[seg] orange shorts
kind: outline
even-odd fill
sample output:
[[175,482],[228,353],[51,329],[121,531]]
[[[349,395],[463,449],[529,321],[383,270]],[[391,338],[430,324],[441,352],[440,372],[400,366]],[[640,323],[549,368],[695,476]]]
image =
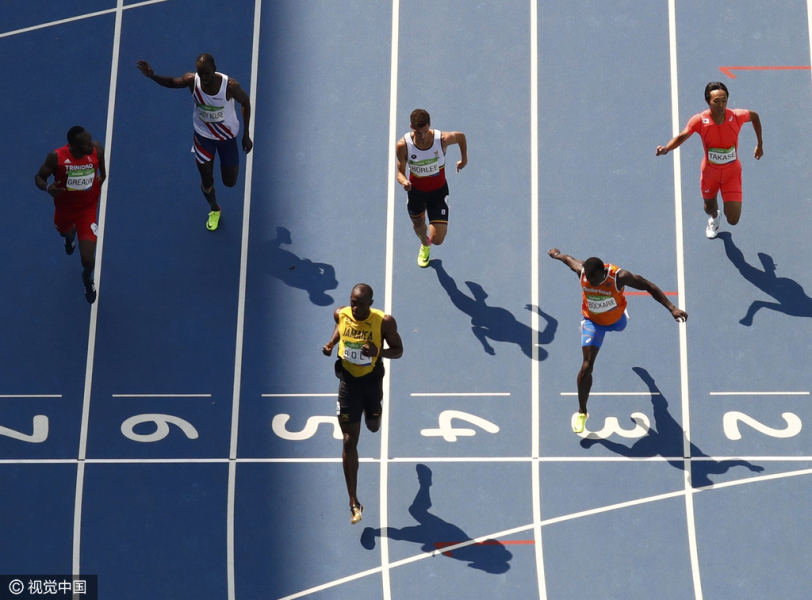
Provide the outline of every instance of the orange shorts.
[[708,200],[715,198],[720,190],[723,202],[742,202],[742,170],[740,161],[735,162],[722,168],[705,165],[701,170],[700,177],[701,192],[703,199]]

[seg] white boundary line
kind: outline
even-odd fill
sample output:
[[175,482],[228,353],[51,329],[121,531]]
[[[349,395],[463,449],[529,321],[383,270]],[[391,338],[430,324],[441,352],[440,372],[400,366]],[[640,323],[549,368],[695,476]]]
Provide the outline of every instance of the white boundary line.
[[279,397],[295,397],[299,398],[318,397],[337,397],[337,393],[320,393],[308,394],[263,394],[260,396],[264,398]]
[[491,393],[485,392],[472,392],[468,393],[462,392],[464,393],[411,393],[410,396],[415,397],[480,397],[503,396],[510,396],[511,394],[507,392],[495,392]]
[[[681,386],[683,439],[685,497],[688,542],[695,600],[702,600],[703,596],[700,575],[693,498],[693,489],[691,485],[690,445],[691,441],[689,401],[687,334],[685,323],[679,323],[680,382]],[[684,260],[681,173],[681,156],[679,148],[673,151],[675,227],[678,291],[678,304],[680,309],[686,310],[686,296]],[[680,130],[676,14],[675,0],[668,0],[669,53],[672,115],[672,135],[677,136]]]
[[84,475],[89,423],[89,415],[92,387],[98,312],[98,307],[103,292],[100,285],[106,214],[106,209],[111,169],[112,145],[121,36],[124,0],[117,0],[112,56],[105,139],[104,143],[107,178],[101,192],[99,204],[98,229],[94,274],[98,292],[96,302],[91,305],[86,366],[77,468],[74,515],[72,569],[73,575],[79,575],[81,564],[81,535]]
[[112,394],[112,398],[207,398],[212,397],[212,394]]
[[798,391],[796,392],[788,391],[786,392],[710,392],[710,396],[760,396],[793,395],[810,395],[810,391]]
[[[227,575],[228,600],[236,600],[235,570],[235,509],[237,456],[244,334],[245,304],[252,190],[253,162],[254,152],[246,154],[245,180],[238,303],[235,349],[235,359],[232,404],[231,431],[229,458],[227,499]],[[251,139],[255,139],[255,131],[258,112],[256,107],[260,32],[261,26],[261,0],[255,0],[253,27],[250,91],[251,117],[248,132]]]
[[62,394],[8,394],[4,395],[0,395],[0,399],[30,398],[61,398]]
[[[399,0],[392,0],[390,75],[390,94],[388,144],[388,158],[386,166],[387,193],[384,312],[391,315],[393,304],[394,235],[395,196],[395,179],[393,171],[396,160],[397,118],[398,96]],[[380,529],[385,530],[388,526],[388,482],[389,426],[391,373],[388,369],[383,382],[383,397],[387,410],[383,411],[381,428],[380,471]],[[391,600],[391,592],[388,537],[383,537],[380,541],[382,588],[383,600]]]
[[807,0],[807,15],[809,38],[808,43],[809,41],[810,60],[812,65],[812,0]]
[[[8,37],[41,29],[86,19],[117,12],[120,9],[118,8],[108,9],[55,21],[11,31],[0,34],[0,38]],[[147,0],[147,1],[120,7],[121,10],[127,10],[157,3],[166,2],[170,0]]]
[[[531,225],[530,242],[531,279],[530,283],[531,303],[534,307],[540,307],[539,278],[539,176],[538,167],[539,155],[538,88],[539,84],[538,59],[538,0],[530,0],[530,176],[530,221]],[[540,452],[540,387],[538,345],[539,316],[537,310],[531,310],[532,347],[531,366],[531,457],[538,459]],[[534,459],[531,468],[532,504],[534,524],[533,528],[538,591],[540,600],[546,600],[546,578],[544,564],[541,525],[541,502],[540,463]]]
[[[662,395],[658,392],[603,392],[590,392],[589,395],[592,396],[659,396]],[[562,396],[577,396],[577,392],[563,392],[559,394]]]

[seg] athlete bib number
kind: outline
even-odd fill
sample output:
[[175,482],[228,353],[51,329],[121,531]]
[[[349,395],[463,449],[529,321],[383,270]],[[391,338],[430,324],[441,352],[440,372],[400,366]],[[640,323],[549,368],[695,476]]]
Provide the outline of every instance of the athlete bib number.
[[722,165],[734,162],[737,158],[735,145],[727,149],[711,148],[708,149],[708,161],[713,164]]
[[587,304],[589,312],[596,314],[607,312],[617,307],[617,302],[613,297],[599,296],[587,296]]
[[224,121],[224,107],[218,107],[206,105],[197,105],[198,115],[201,121],[208,123],[220,123]]
[[441,167],[439,163],[439,159],[437,157],[424,160],[416,161],[409,160],[409,166],[410,172],[417,177],[425,177],[437,175],[440,171]]
[[69,191],[83,191],[90,190],[93,185],[95,177],[95,170],[91,165],[86,168],[72,170],[67,173],[66,189]]
[[346,361],[353,364],[361,366],[372,366],[372,357],[364,356],[361,351],[363,344],[359,342],[344,342],[344,353],[342,358]]

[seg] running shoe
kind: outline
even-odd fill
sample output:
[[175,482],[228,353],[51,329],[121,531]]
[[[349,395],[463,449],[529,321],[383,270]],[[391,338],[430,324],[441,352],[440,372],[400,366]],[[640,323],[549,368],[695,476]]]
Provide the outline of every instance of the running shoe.
[[217,229],[219,225],[220,215],[221,217],[221,211],[212,211],[208,213],[208,219],[206,224],[206,228],[210,231],[213,231]]
[[574,433],[582,433],[585,428],[585,424],[588,418],[588,413],[579,413],[575,414],[573,419],[572,426]]
[[352,516],[351,519],[351,524],[356,524],[362,520],[362,515],[364,508],[360,503],[351,507]]
[[430,246],[425,246],[421,244],[419,254],[417,260],[418,265],[423,268],[428,267],[429,263],[430,255]]
[[722,211],[718,208],[716,217],[708,217],[708,223],[706,229],[706,237],[709,239],[713,239],[717,237],[720,226],[721,217]]
[[76,245],[75,244],[75,240],[76,230],[74,226],[72,232],[65,236],[64,240],[64,244],[65,250],[68,255],[72,255],[74,253]]
[[97,295],[94,279],[87,281],[83,280],[86,300],[91,304],[95,302]]

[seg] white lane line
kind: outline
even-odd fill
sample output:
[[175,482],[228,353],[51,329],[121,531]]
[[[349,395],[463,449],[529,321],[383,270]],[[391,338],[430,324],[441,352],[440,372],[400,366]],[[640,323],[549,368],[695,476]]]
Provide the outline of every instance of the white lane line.
[[10,399],[15,398],[60,398],[63,396],[60,394],[5,394],[0,396],[0,398],[6,398]]
[[117,398],[208,398],[212,396],[212,394],[112,394],[112,397]]
[[[236,600],[235,582],[235,509],[236,477],[241,387],[245,318],[245,305],[251,205],[254,150],[246,155],[245,179],[238,300],[236,332],[231,424],[227,497],[227,578],[228,600]],[[261,0],[255,0],[253,23],[250,92],[251,115],[248,133],[251,140],[255,140],[255,132],[258,115],[256,103],[257,94],[259,47],[261,24]]]
[[296,394],[262,394],[261,397],[299,397],[303,398],[308,397],[337,397],[337,393],[332,393]]
[[[590,392],[589,395],[592,396],[657,396],[662,395],[658,392]],[[562,396],[577,396],[577,392],[563,392],[559,394]]]
[[[689,399],[687,335],[686,323],[678,324],[679,338],[681,396],[682,403],[683,455],[686,460],[684,473],[687,532],[695,600],[702,600],[703,596],[700,575],[695,523],[689,459],[691,455],[690,445],[691,441]],[[684,311],[687,305],[686,298],[684,255],[684,237],[682,207],[681,168],[681,154],[679,148],[672,152],[673,157],[676,253],[678,288],[678,307]],[[680,131],[679,98],[675,0],[668,0],[669,53],[672,114],[672,135],[676,136]]]
[[[539,278],[539,176],[538,168],[539,154],[538,41],[538,0],[530,0],[530,160],[531,183],[530,188],[530,220],[531,226],[530,261],[531,265],[530,280],[531,305],[535,307],[540,307]],[[540,407],[539,346],[539,316],[537,310],[531,310],[532,347],[531,366],[531,456],[536,460],[540,453]],[[538,591],[540,600],[546,600],[546,577],[544,565],[541,524],[541,502],[540,463],[534,460],[531,466],[532,504],[534,524],[535,557]]]
[[[384,309],[385,314],[392,314],[393,300],[394,249],[395,181],[393,170],[396,163],[397,118],[398,96],[399,0],[392,0],[390,75],[390,97],[388,143],[388,160],[386,164],[387,198]],[[389,436],[389,416],[391,409],[383,410],[381,427],[380,472],[380,528],[385,529],[388,525],[388,470]],[[391,600],[391,592],[388,537],[383,537],[380,541],[382,586],[383,600]],[[386,371],[383,383],[383,395],[386,406],[390,407],[391,368]]]
[[411,393],[410,396],[415,397],[478,397],[501,396],[509,396],[512,394],[505,392],[476,392],[442,393],[437,392],[437,393],[431,392],[433,393]]
[[90,408],[98,315],[98,307],[103,295],[101,284],[101,274],[108,192],[111,175],[113,134],[118,72],[124,0],[117,0],[113,42],[105,140],[104,148],[105,152],[107,179],[101,191],[99,203],[98,230],[95,263],[95,278],[97,289],[97,298],[95,303],[91,305],[86,366],[78,457],[74,518],[72,570],[73,575],[80,575],[82,508],[83,498],[84,466],[83,462],[86,458]]
[[771,392],[710,392],[710,396],[765,396],[788,395],[809,395],[810,391],[787,391],[783,392],[779,391],[775,391]]
[[[115,13],[120,8],[113,8],[86,14],[28,27],[3,33],[0,33],[0,38],[7,37],[41,29],[56,26],[67,23],[78,21],[103,15]],[[148,0],[146,1],[122,7],[123,10],[127,10],[157,3],[166,2],[170,0]]]
[[807,17],[808,25],[809,43],[810,57],[810,61],[812,61],[812,0],[807,0]]

